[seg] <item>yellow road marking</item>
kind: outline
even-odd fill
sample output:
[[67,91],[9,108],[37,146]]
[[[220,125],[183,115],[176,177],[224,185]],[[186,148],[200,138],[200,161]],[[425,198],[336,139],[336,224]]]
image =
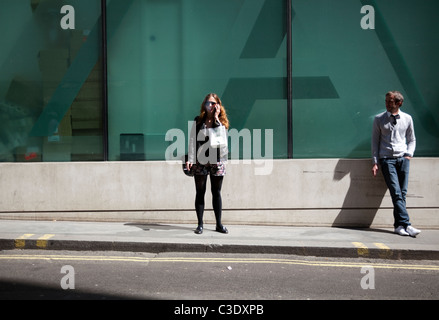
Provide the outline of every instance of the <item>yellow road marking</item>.
[[[379,254],[380,258],[389,258],[393,255],[393,251],[386,245],[382,243],[374,243],[375,246],[380,249]],[[364,257],[368,257],[369,255],[369,248],[364,244],[360,242],[352,242],[353,245],[357,247],[357,252],[359,256]]]
[[390,258],[393,254],[392,250],[389,247],[382,243],[374,243],[374,245],[381,249],[382,249],[380,253],[380,257],[385,258]]
[[[24,234],[14,240],[15,244],[15,248],[20,249],[21,249],[25,248],[26,244],[26,240],[35,235],[36,234]],[[36,246],[40,248],[46,248],[47,246],[47,240],[56,235],[53,234],[44,234],[43,236],[39,237],[36,241]]]
[[363,244],[364,243],[358,242],[352,242],[353,245],[357,247],[357,252],[359,256],[365,257],[369,256],[369,251],[368,247]]
[[22,235],[16,239],[15,240],[15,247],[18,248],[24,248],[25,246],[25,239],[29,238],[35,234],[24,234]]
[[[195,263],[213,263],[236,264],[268,264],[299,265],[325,267],[339,267],[360,268],[364,266],[365,262],[358,262],[314,261],[283,259],[278,259],[226,258],[204,258],[180,257],[158,258],[137,257],[115,256],[91,256],[69,255],[20,255],[0,255],[0,260],[51,260],[90,261],[112,261],[125,262],[156,263],[170,262]],[[439,265],[421,265],[399,264],[393,264],[373,263],[367,262],[367,265],[375,268],[388,269],[424,270],[439,271]]]
[[53,234],[46,234],[38,238],[38,240],[36,242],[36,246],[40,248],[46,248],[47,246],[47,240],[53,237],[55,235]]

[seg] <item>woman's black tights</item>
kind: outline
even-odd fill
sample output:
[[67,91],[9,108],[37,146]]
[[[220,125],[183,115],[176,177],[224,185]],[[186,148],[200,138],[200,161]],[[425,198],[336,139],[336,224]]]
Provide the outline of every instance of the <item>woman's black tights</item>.
[[[222,210],[222,206],[221,189],[223,180],[223,176],[216,176],[210,175],[212,198],[212,203],[215,215],[216,220],[216,224],[218,227],[222,227],[221,220]],[[203,218],[205,203],[205,196],[207,180],[207,175],[195,175],[196,194],[195,203],[195,207],[198,220],[198,225],[203,227]]]

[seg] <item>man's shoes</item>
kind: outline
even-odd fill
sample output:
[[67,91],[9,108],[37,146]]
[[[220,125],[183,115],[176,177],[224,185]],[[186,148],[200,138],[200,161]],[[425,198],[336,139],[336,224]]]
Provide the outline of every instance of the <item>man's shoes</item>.
[[221,225],[222,226],[216,226],[216,231],[222,233],[227,234],[228,232],[227,228]]
[[203,227],[199,225],[196,229],[195,232],[197,234],[202,234],[203,232]]
[[405,229],[403,226],[397,226],[399,227],[395,228],[394,233],[398,234],[402,236],[408,236],[410,235]]
[[406,231],[410,236],[415,237],[420,233],[421,233],[421,231],[411,226],[408,226],[406,229]]

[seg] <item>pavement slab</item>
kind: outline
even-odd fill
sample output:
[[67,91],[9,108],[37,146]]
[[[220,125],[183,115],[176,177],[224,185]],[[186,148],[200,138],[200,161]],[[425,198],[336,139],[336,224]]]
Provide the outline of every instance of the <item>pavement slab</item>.
[[294,254],[299,255],[337,257],[358,257],[400,259],[424,259],[439,260],[439,230],[433,229],[423,230],[416,238],[399,236],[393,233],[393,229],[366,229],[323,227],[263,226],[243,225],[227,225],[229,234],[216,233],[214,225],[205,225],[203,235],[194,234],[195,225],[181,224],[158,224],[127,222],[98,222],[19,220],[0,220],[0,250],[24,249],[81,250],[95,251],[100,250],[154,252],[198,252]]

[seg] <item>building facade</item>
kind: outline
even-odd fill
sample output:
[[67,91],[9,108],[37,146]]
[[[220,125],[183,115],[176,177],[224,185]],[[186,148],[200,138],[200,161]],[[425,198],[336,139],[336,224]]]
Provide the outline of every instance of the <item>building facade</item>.
[[[162,162],[177,159],[185,153],[185,148],[174,148],[177,137],[169,132],[188,134],[188,124],[199,112],[201,102],[207,93],[214,92],[220,96],[226,108],[235,139],[229,142],[231,158],[241,160],[265,158],[284,165],[284,161],[327,159],[331,163],[336,159],[371,159],[370,142],[373,116],[385,110],[385,92],[398,89],[406,98],[402,109],[413,116],[417,140],[416,157],[422,157],[434,169],[439,152],[439,32],[435,19],[439,3],[435,0],[183,0],[0,0],[0,28],[4,30],[0,52],[0,159],[4,169],[11,164],[40,164],[34,168],[59,168],[60,163],[76,168],[75,164],[93,162],[97,169],[139,161],[146,166],[167,165]],[[134,208],[86,207],[80,209],[59,204],[43,206],[38,210],[34,199],[23,207],[3,204],[1,212],[99,211],[124,210],[142,211],[178,210],[178,203],[171,209],[146,203]],[[12,179],[1,188],[22,192],[22,183]],[[340,210],[346,201],[341,201],[330,210]],[[191,204],[179,204],[185,210],[190,211]],[[436,211],[438,206],[434,201],[428,205]],[[54,184],[47,180],[46,189]],[[375,201],[372,209],[382,204]]]

